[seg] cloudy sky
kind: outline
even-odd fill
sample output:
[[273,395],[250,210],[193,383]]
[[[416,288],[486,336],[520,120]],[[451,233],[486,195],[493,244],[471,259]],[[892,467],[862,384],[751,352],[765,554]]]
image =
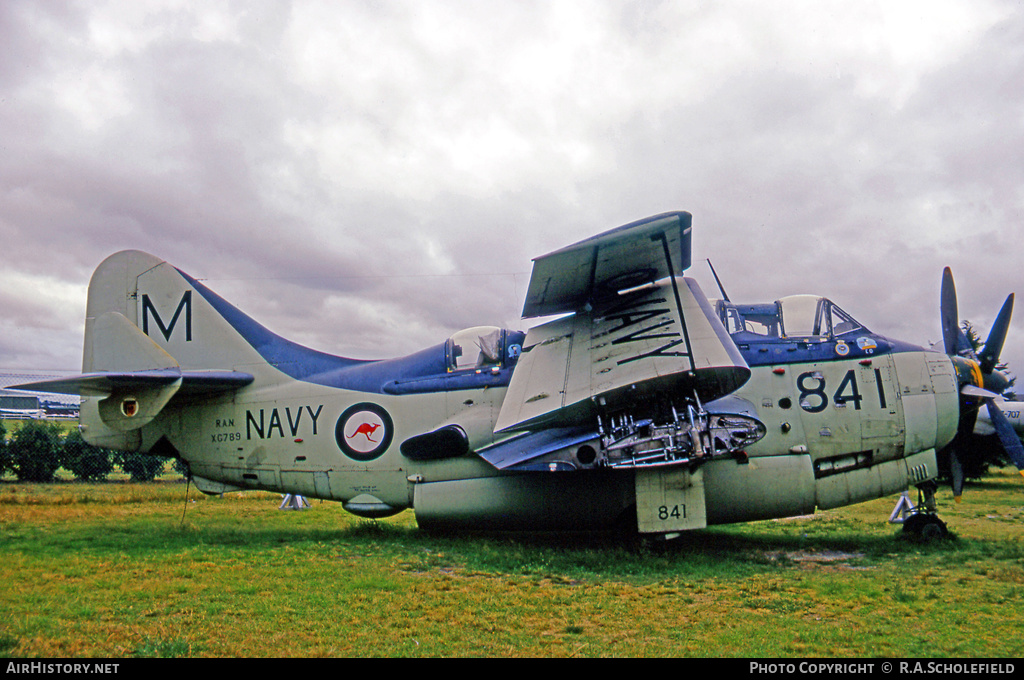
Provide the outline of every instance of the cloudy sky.
[[[532,258],[612,227],[668,210],[689,210],[694,216],[694,267],[689,271],[712,297],[716,287],[704,260],[710,257],[733,300],[756,303],[795,293],[825,294],[877,332],[921,344],[940,340],[938,301],[942,266],[954,268],[962,314],[986,332],[1007,293],[1024,291],[1024,13],[1020,1],[836,2],[533,0],[58,1],[0,4],[0,372],[78,370],[87,280],[102,258],[125,247],[146,250],[191,273],[281,335],[326,351],[364,359],[401,355],[440,341],[462,327],[489,324],[518,327]],[[1024,366],[1024,311],[1017,313],[1003,357],[1012,367]]]

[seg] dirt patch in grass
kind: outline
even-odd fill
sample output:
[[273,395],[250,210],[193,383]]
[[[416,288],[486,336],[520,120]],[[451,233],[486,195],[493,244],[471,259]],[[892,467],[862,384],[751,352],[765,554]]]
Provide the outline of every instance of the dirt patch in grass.
[[781,563],[790,563],[805,569],[814,569],[829,568],[837,570],[864,570],[870,568],[865,566],[850,564],[850,561],[861,560],[867,556],[863,553],[832,550],[821,550],[815,551],[802,550],[798,551],[768,551],[761,553],[762,557],[770,562]]

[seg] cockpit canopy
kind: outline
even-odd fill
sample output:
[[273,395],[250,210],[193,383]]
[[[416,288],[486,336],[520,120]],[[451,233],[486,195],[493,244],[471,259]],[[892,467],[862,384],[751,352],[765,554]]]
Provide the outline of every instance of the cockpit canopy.
[[730,334],[758,336],[765,338],[818,338],[825,339],[844,335],[856,331],[865,332],[865,327],[827,298],[811,295],[795,295],[782,298],[772,303],[758,304],[735,304],[724,300],[718,301],[717,307],[721,320]]
[[469,369],[488,370],[501,367],[505,353],[506,331],[498,327],[482,326],[462,330],[451,336],[446,343],[446,353],[449,372]]

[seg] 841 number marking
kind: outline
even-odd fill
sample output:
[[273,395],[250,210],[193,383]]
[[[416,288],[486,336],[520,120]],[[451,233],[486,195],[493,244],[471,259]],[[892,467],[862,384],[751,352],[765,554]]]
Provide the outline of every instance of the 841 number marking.
[[685,505],[673,505],[671,506],[659,506],[658,511],[658,520],[665,521],[669,519],[686,519],[686,509]]
[[[826,379],[818,372],[806,372],[799,375],[796,383],[799,390],[799,405],[806,411],[812,413],[819,413],[826,409],[829,403],[829,396],[826,390]],[[833,402],[838,405],[845,405],[852,402],[855,410],[860,410],[863,397],[860,392],[856,377],[856,373],[852,368],[845,375],[835,392],[831,397]],[[874,369],[880,407],[884,409],[887,405],[880,369]]]

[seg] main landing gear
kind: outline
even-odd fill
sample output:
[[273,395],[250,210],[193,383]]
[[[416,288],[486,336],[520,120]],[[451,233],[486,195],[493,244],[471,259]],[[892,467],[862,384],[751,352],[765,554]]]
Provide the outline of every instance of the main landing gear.
[[910,500],[907,491],[902,495],[889,519],[890,523],[902,525],[904,535],[920,541],[927,542],[948,537],[949,532],[945,523],[936,514],[935,492],[938,486],[934,481],[918,486],[919,498],[918,505],[914,505]]

